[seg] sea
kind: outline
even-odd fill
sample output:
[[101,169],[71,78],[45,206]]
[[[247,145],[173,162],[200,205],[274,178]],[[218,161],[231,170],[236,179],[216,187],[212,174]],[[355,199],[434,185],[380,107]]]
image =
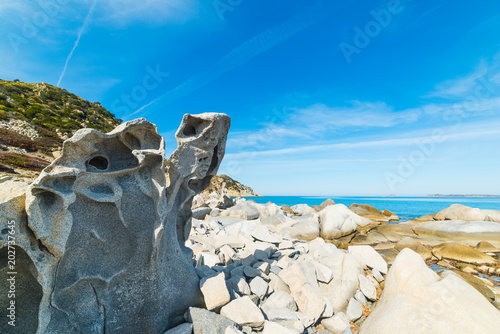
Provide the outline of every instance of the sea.
[[310,196],[265,196],[263,197],[257,197],[247,198],[263,204],[270,202],[280,205],[308,204],[310,206],[319,205],[324,201],[329,198],[333,200],[338,204],[343,204],[348,206],[354,203],[359,204],[368,204],[382,211],[386,209],[398,215],[401,223],[418,217],[439,212],[453,204],[461,204],[467,206],[481,209],[500,210],[500,197],[332,197]]

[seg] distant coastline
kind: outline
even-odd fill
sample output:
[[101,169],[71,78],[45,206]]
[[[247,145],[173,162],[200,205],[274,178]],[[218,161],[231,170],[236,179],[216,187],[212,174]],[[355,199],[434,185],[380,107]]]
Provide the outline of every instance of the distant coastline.
[[446,195],[442,194],[430,194],[424,197],[500,197],[500,195],[491,195],[473,194],[450,194]]

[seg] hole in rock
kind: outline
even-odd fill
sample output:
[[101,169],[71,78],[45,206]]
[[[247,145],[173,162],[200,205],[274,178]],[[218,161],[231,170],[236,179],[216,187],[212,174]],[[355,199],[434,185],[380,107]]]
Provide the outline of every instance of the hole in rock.
[[88,161],[88,165],[91,166],[92,166],[99,170],[105,170],[108,168],[109,164],[108,160],[104,157],[100,156],[96,156]]
[[210,122],[207,121],[193,116],[189,115],[187,119],[186,124],[182,130],[182,134],[187,137],[192,137],[198,135],[203,132],[203,130],[209,126]]
[[218,155],[218,147],[217,144],[214,148],[212,159],[210,166],[207,173],[208,174],[212,173],[217,166],[219,162]]

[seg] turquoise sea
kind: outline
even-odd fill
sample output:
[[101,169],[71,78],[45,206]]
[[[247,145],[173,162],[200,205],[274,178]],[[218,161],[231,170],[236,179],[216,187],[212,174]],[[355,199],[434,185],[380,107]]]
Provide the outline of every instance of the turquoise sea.
[[247,198],[253,200],[258,203],[263,203],[272,202],[278,205],[308,204],[309,206],[318,205],[328,198],[330,198],[339,204],[343,204],[348,206],[354,203],[359,204],[369,204],[382,211],[386,209],[396,214],[400,217],[400,222],[408,221],[424,215],[436,213],[448,207],[453,204],[459,204],[482,209],[500,210],[500,197],[331,197],[297,196],[267,196],[263,197]]

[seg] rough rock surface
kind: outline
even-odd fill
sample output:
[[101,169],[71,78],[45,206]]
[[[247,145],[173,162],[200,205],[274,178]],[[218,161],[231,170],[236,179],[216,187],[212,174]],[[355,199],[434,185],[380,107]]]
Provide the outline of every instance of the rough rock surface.
[[[136,333],[140,332],[159,333],[183,322],[182,316],[189,306],[202,305],[203,301],[198,285],[199,281],[188,250],[183,246],[190,230],[192,198],[208,183],[217,170],[225,151],[225,144],[230,118],[222,114],[185,115],[176,137],[180,148],[171,157],[170,183],[166,189],[164,143],[155,126],[144,119],[127,122],[106,134],[90,129],[82,129],[64,143],[62,153],[38,178],[28,189],[26,197],[26,211],[20,201],[7,203],[10,209],[1,212],[16,221],[16,248],[20,257],[15,269],[32,284],[27,298],[29,307],[22,321],[27,327],[25,333]],[[6,239],[1,239],[0,250],[6,252]]]
[[492,305],[475,289],[454,274],[448,274],[442,279],[435,273],[428,269],[420,255],[409,249],[403,249],[394,262],[386,278],[385,289],[375,308],[360,328],[360,333],[397,333],[401,334],[412,333],[495,333],[500,327],[500,312]]
[[362,217],[349,210],[345,205],[341,204],[328,206],[319,213],[319,218],[321,226],[321,236],[325,239],[334,239],[353,233],[356,229],[358,225],[363,226],[373,223],[371,220]]

